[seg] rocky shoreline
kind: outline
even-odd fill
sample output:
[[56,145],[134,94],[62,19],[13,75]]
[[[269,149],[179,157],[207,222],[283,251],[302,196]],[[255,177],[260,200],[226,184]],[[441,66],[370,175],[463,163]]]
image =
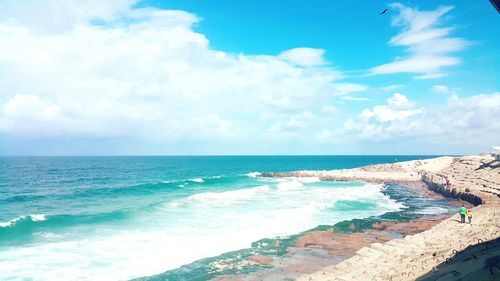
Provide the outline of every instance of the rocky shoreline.
[[315,231],[308,232],[296,240],[293,247],[288,248],[288,254],[282,257],[274,258],[267,256],[256,255],[249,258],[249,262],[267,267],[265,269],[247,274],[230,275],[217,277],[211,280],[223,281],[236,280],[236,281],[279,280],[295,280],[304,274],[311,273],[329,265],[337,264],[355,255],[358,250],[374,243],[383,243],[394,239],[395,235],[402,236],[418,233],[429,229],[444,220],[446,216],[439,215],[435,216],[427,216],[408,222],[394,223],[390,222],[373,224],[373,229],[352,233],[337,233],[331,230]]
[[[478,207],[473,208],[474,216],[474,229],[457,223],[457,214],[451,217],[441,216],[424,217],[407,222],[374,224],[372,230],[366,230],[359,233],[342,234],[327,230],[307,233],[297,239],[287,258],[277,262],[267,259],[264,264],[271,265],[275,268],[252,274],[218,277],[214,279],[219,281],[232,280],[326,280],[414,280],[422,275],[425,280],[432,280],[438,274],[447,274],[446,269],[441,263],[451,261],[461,252],[478,243],[491,240],[494,246],[500,235],[500,212],[498,208],[500,200],[500,180],[499,165],[491,156],[468,156],[464,157],[443,157],[382,165],[373,165],[354,169],[327,171],[300,171],[284,173],[262,173],[265,177],[316,177],[322,180],[347,181],[384,182],[398,182],[413,186],[414,190],[431,197],[440,195],[460,200],[456,204],[471,204]],[[479,267],[470,264],[450,275],[473,276]],[[499,253],[493,249],[486,255],[479,255],[477,259],[484,263]],[[259,263],[259,259],[254,256],[254,262]],[[401,237],[395,237],[393,233],[399,233]],[[459,240],[457,244],[457,237],[465,237]]]
[[[404,221],[395,221],[385,217],[366,219],[357,219],[353,221],[344,221],[332,227],[325,226],[305,232],[294,239],[293,244],[286,249],[287,253],[283,256],[270,257],[258,255],[252,256],[248,259],[250,263],[263,266],[262,270],[245,274],[230,275],[217,277],[211,280],[222,281],[236,280],[243,281],[272,280],[295,280],[304,274],[311,273],[326,266],[338,263],[355,255],[358,250],[373,243],[383,243],[398,237],[415,234],[429,229],[448,217],[444,215],[425,215],[418,218]],[[442,200],[442,195],[429,191],[423,182],[406,182],[404,183],[392,183],[393,186],[404,187],[413,191],[418,196],[435,200]],[[280,239],[267,242],[273,247],[279,246]],[[459,208],[460,202],[447,201],[454,208]],[[340,224],[346,231],[338,230]]]
[[482,198],[478,196],[467,191],[463,192],[459,191],[455,188],[449,188],[444,185],[435,183],[430,179],[426,177],[423,177],[422,182],[426,184],[430,190],[444,196],[461,200],[468,202],[476,206],[481,205],[483,202]]
[[[460,224],[458,213],[444,220],[430,229],[414,235],[408,235],[401,239],[396,239],[383,243],[374,243],[357,251],[356,255],[337,264],[324,267],[316,272],[304,275],[297,279],[301,281],[352,280],[492,280],[498,280],[500,273],[493,270],[499,265],[500,247],[500,208],[500,163],[488,155],[458,157],[447,159],[439,158],[427,160],[424,164],[412,161],[402,164],[410,171],[417,172],[429,189],[449,197],[466,200],[478,206],[472,208],[473,216],[473,224]],[[471,250],[486,242],[492,247],[470,254]]]

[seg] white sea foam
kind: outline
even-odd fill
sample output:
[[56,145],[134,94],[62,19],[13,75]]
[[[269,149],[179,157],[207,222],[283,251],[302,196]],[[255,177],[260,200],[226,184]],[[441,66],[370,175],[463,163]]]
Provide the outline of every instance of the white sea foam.
[[30,215],[31,219],[34,221],[42,221],[46,220],[46,216],[43,214],[32,214],[34,215]]
[[[108,226],[93,226],[91,231],[74,233],[59,239],[57,236],[49,235],[50,243],[33,243],[0,251],[0,268],[2,268],[2,277],[14,279],[33,278],[40,280],[126,280],[138,277],[157,274],[206,257],[215,256],[225,252],[250,247],[251,242],[267,237],[287,236],[324,224],[332,224],[344,220],[380,215],[386,212],[397,210],[402,206],[381,193],[382,185],[348,186],[337,187],[316,185],[304,187],[299,181],[275,181],[266,182],[268,185],[227,191],[198,193],[166,204],[160,208],[137,215],[127,221],[127,227],[123,229],[117,228],[110,230]],[[337,200],[363,200],[377,203],[377,208],[369,210],[354,210],[340,213],[329,211]]]
[[423,209],[416,211],[415,213],[419,214],[428,215],[432,215],[443,214],[448,212],[448,210],[444,208],[435,206],[430,206],[432,207],[427,207]]
[[286,179],[292,179],[290,180],[298,181],[304,183],[314,183],[321,182],[321,181],[319,177],[292,177]]
[[238,190],[227,191],[223,192],[212,192],[200,193],[192,195],[184,199],[178,200],[170,203],[170,206],[180,206],[186,204],[192,203],[219,204],[225,202],[229,203],[235,201],[243,200],[247,200],[258,194],[263,192],[267,192],[271,190],[269,186],[264,185],[256,187]]
[[54,233],[50,232],[38,232],[33,235],[39,236],[47,240],[53,240],[55,241],[64,237],[64,235]]
[[8,227],[10,226],[18,220],[9,220],[11,221],[4,222],[0,222],[0,227]]
[[255,178],[261,176],[261,173],[259,172],[252,172],[245,174],[245,175],[251,178]]
[[301,188],[304,186],[301,182],[295,181],[282,181],[284,182],[280,182],[277,184],[277,188],[280,190],[293,190]]
[[194,182],[198,183],[202,183],[205,181],[201,178],[196,178],[188,180]]
[[12,219],[6,222],[0,222],[0,227],[8,227],[12,226],[16,223],[20,221],[28,219],[34,221],[42,221],[46,220],[46,216],[43,214],[32,214],[30,215],[23,215],[19,217]]

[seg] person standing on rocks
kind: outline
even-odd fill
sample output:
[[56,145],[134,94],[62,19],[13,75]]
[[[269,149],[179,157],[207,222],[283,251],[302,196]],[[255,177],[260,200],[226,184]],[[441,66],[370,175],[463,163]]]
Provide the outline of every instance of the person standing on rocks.
[[464,206],[463,204],[462,207],[461,207],[459,212],[460,214],[461,219],[461,223],[465,223],[465,218],[467,211],[467,210]]
[[472,213],[470,209],[468,209],[466,213],[466,216],[467,214],[469,224],[471,224],[472,217]]

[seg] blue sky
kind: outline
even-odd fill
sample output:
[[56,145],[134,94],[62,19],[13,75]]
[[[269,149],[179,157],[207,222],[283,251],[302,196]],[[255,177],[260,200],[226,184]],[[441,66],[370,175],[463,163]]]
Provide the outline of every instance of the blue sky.
[[[282,2],[257,0],[251,1],[234,1],[222,0],[217,2],[209,1],[142,1],[136,6],[141,7],[153,6],[168,9],[178,9],[192,12],[203,19],[193,28],[208,37],[213,48],[230,52],[253,54],[278,54],[283,50],[294,48],[298,46],[305,46],[327,50],[326,58],[341,67],[356,69],[368,68],[374,65],[383,63],[397,55],[399,50],[387,48],[387,40],[397,32],[390,24],[392,10],[380,17],[378,13],[395,1],[333,1],[321,0],[301,1],[291,0],[284,6]],[[447,14],[447,22],[458,28],[453,32],[457,36],[488,43],[490,52],[495,52],[495,44],[500,43],[500,39],[493,35],[498,28],[498,15],[488,1],[425,1],[401,2],[411,7],[417,7],[422,10],[433,10],[440,6],[455,6],[453,13]],[[379,56],[373,56],[368,53],[375,53]],[[355,52],[359,56],[351,56]]]
[[[500,16],[487,1],[287,1],[285,6],[282,1],[144,1],[126,0],[96,1],[24,1],[0,0],[0,41],[5,42],[0,48],[0,155],[236,154],[462,154],[486,151],[500,138],[500,80],[498,76],[500,63]],[[390,9],[385,15],[378,15],[385,7]]]
[[[285,5],[279,1],[250,0],[238,1],[223,0],[219,1],[181,1],[141,1],[137,7],[154,6],[167,9],[179,9],[195,13],[203,19],[193,28],[208,37],[211,45],[214,49],[237,53],[278,55],[281,51],[299,46],[326,49],[325,58],[332,63],[334,67],[350,71],[362,71],[376,65],[385,63],[402,54],[402,48],[388,47],[387,40],[398,32],[390,24],[392,10],[385,17],[377,14],[395,1],[354,1],[350,0],[338,1],[319,0],[303,1],[291,0]],[[455,6],[453,12],[447,15],[445,21],[447,25],[455,27],[454,36],[465,38],[478,45],[462,51],[461,55],[470,60],[464,60],[461,68],[451,69],[453,76],[442,80],[452,82],[459,87],[471,88],[480,86],[479,91],[486,91],[499,88],[500,82],[495,76],[493,69],[500,69],[500,36],[493,36],[500,32],[499,15],[488,1],[476,1],[456,0],[444,1],[424,0],[400,2],[424,10],[433,10],[440,6]],[[412,74],[399,76],[377,77],[370,82],[382,85],[396,81],[411,83]],[[476,75],[474,81],[466,78],[472,73]],[[432,86],[435,80],[428,83],[418,83]],[[358,79],[366,81],[366,76]],[[481,60],[481,64],[477,64],[476,60]]]

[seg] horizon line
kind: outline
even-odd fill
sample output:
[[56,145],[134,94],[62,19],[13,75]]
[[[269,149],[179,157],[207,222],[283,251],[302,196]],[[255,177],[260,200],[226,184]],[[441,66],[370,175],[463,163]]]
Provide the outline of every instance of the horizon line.
[[278,157],[285,156],[283,157],[292,156],[454,156],[475,155],[479,154],[128,154],[106,155],[102,155],[82,154],[80,155],[76,154],[74,155],[0,155],[0,157],[251,157],[274,156]]

